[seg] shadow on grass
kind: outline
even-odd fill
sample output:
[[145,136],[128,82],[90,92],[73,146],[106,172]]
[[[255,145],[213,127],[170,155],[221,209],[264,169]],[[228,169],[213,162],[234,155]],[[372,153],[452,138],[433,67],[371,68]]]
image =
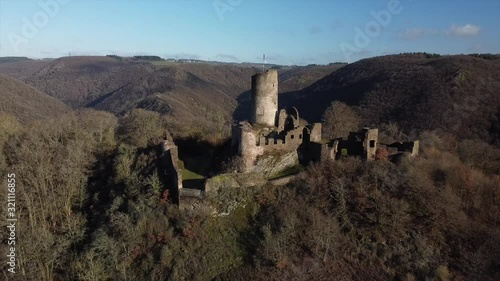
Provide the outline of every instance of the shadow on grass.
[[205,179],[192,179],[188,180],[183,180],[183,188],[200,190],[204,190]]

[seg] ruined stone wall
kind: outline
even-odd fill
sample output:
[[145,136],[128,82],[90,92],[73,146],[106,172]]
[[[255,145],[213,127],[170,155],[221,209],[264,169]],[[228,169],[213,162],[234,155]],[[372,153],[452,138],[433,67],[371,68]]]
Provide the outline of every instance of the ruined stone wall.
[[298,127],[293,130],[288,131],[285,136],[285,144],[287,144],[293,148],[295,148],[302,144],[304,140],[304,127],[302,126],[300,127]]
[[311,125],[310,141],[313,142],[321,142],[322,136],[322,123],[315,123]]
[[286,118],[287,120],[288,115],[285,109],[281,109],[277,117],[277,125],[278,131],[279,133],[285,130]]
[[366,159],[369,160],[375,160],[376,153],[378,146],[378,129],[376,129],[364,128],[362,131],[364,135],[363,145]]
[[321,162],[332,161],[336,160],[338,154],[339,140],[335,140],[328,143],[311,142],[308,146],[309,151],[310,155],[312,161],[317,161]]
[[183,181],[181,172],[178,163],[179,163],[178,152],[178,148],[179,147],[175,146],[167,152],[169,162],[171,167],[172,179],[173,183],[179,190],[183,188],[183,184],[182,183]]
[[400,153],[402,152],[409,153],[410,157],[414,157],[418,156],[419,150],[419,141],[417,140],[418,141],[406,142],[397,142],[386,146],[386,150],[387,148],[391,153],[390,149],[395,149],[396,151],[392,153]]
[[304,127],[302,126],[287,132],[275,138],[269,137],[260,136],[257,143],[257,146],[262,147],[265,153],[277,152],[281,151],[286,152],[295,150],[303,143],[305,138],[304,133]]
[[250,119],[251,124],[261,124],[269,126],[275,126],[278,110],[278,72],[275,70],[269,70],[257,74],[252,77],[252,109]]
[[348,149],[348,155],[356,155],[360,156],[364,159],[369,160],[375,160],[376,153],[378,146],[378,129],[364,128],[359,132],[351,132],[347,141],[341,141],[340,144],[342,149]]
[[419,152],[419,148],[420,144],[418,140],[416,141],[410,142],[409,145],[411,148],[411,152],[410,156],[413,157],[414,157],[418,156]]
[[237,136],[235,137],[239,139],[238,154],[242,157],[243,163],[243,172],[247,172],[251,170],[254,166],[258,156],[262,155],[264,153],[263,148],[257,145],[257,132],[254,131],[251,125],[245,122],[241,122],[238,127],[236,131]]
[[238,140],[237,148],[238,154],[242,157],[244,169],[244,172],[252,171],[259,156],[276,153],[281,154],[296,151],[304,142],[308,142],[309,138],[308,133],[310,131],[303,126],[301,126],[285,133],[279,134],[275,131],[264,131],[264,136],[261,131],[250,124],[246,122],[240,122],[239,125],[233,128],[233,141]]
[[164,164],[166,168],[166,173],[171,176],[172,185],[178,189],[182,189],[182,175],[179,168],[178,164],[179,160],[178,155],[178,147],[170,140],[165,140],[162,145]]

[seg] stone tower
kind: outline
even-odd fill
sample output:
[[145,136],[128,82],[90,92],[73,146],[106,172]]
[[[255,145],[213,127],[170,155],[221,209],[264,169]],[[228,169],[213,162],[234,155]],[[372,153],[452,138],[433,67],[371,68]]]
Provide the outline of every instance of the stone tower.
[[252,110],[250,118],[250,122],[253,124],[260,124],[268,126],[275,126],[278,110],[278,72],[275,70],[269,70],[257,74],[252,77]]
[[378,146],[378,129],[364,128],[363,127],[362,133],[364,134],[364,138],[363,143],[364,151],[367,160],[375,160],[376,153]]

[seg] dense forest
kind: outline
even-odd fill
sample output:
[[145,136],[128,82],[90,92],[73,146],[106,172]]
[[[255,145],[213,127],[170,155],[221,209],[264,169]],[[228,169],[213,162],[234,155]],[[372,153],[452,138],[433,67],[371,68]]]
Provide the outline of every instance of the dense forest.
[[395,122],[408,133],[412,130],[418,131],[440,129],[461,138],[479,138],[491,143],[500,144],[500,110],[498,99],[500,84],[500,57],[493,55],[476,55],[439,56],[423,53],[406,54],[385,56],[366,59],[348,65],[328,75],[302,90],[284,93],[280,100],[283,105],[296,106],[301,109],[301,116],[310,121],[320,120],[323,113],[332,101],[337,100],[358,108],[364,123],[373,126],[378,126],[382,123]]
[[[230,113],[237,107],[222,108],[220,119],[202,123],[212,126],[222,119],[224,125],[216,137],[191,132],[198,125],[176,120],[167,112],[159,112],[152,106],[136,107],[135,101],[122,112],[106,112],[78,105],[79,90],[66,102],[72,109],[53,98],[64,92],[52,92],[52,98],[41,92],[41,75],[57,75],[53,62],[43,71],[24,75],[26,83],[0,77],[0,96],[13,103],[35,95],[41,100],[26,105],[33,114],[25,115],[6,107],[0,110],[0,183],[7,187],[8,174],[16,174],[17,237],[16,246],[18,272],[13,278],[7,270],[6,256],[2,254],[1,279],[16,280],[402,280],[500,280],[500,152],[493,120],[466,137],[444,129],[440,122],[412,130],[399,126],[412,119],[405,115],[390,115],[392,119],[375,110],[379,100],[368,98],[362,103],[348,105],[335,100],[333,91],[321,115],[325,123],[324,133],[332,138],[371,123],[368,117],[377,114],[381,141],[420,139],[420,156],[393,163],[382,157],[369,163],[355,158],[309,165],[291,182],[285,185],[266,184],[247,188],[222,189],[216,193],[207,193],[194,210],[180,208],[171,202],[167,192],[169,186],[162,174],[160,142],[165,135],[172,135],[178,141],[187,136],[209,143],[224,155],[229,135]],[[212,68],[204,66],[197,70],[154,69],[144,64],[129,67],[146,68],[149,74],[139,79],[145,88],[160,86],[159,91],[171,84],[161,82],[167,76],[174,86],[189,89],[187,85],[204,86],[207,80],[198,78]],[[95,89],[107,89],[96,76],[85,76]],[[467,82],[457,86],[457,98],[474,85]],[[226,90],[241,89],[233,98],[245,92],[245,85],[226,85]],[[346,66],[332,73],[330,77],[346,76]],[[7,253],[7,236],[2,236],[1,253]],[[499,109],[498,101],[481,107]],[[324,88],[301,95],[324,94]],[[1,188],[0,196],[7,199],[7,188]],[[7,218],[7,210],[2,206],[0,216]],[[498,95],[498,88],[493,83],[490,90]],[[197,93],[185,91],[187,97],[196,97]],[[221,165],[227,158],[214,156]],[[92,98],[86,96],[79,100],[84,104]],[[304,107],[314,99],[303,98]],[[52,81],[64,81],[63,75]],[[325,85],[326,78],[315,85]],[[6,96],[17,88],[16,95]],[[168,105],[180,106],[170,100]],[[231,212],[222,211],[231,206]],[[211,103],[202,101],[207,108]],[[207,110],[210,117],[214,109]]]
[[[68,114],[61,118],[42,120],[22,126],[12,115],[2,114],[0,125],[3,154],[1,165],[2,184],[6,186],[6,173],[15,173],[17,177],[17,203],[19,207],[18,251],[19,269],[17,280],[185,280],[277,280],[327,280],[332,276],[339,280],[498,280],[500,264],[499,150],[491,146],[474,140],[457,140],[453,136],[424,132],[420,136],[422,142],[421,157],[396,164],[385,161],[365,162],[355,159],[309,166],[294,182],[286,186],[264,186],[240,190],[226,190],[214,196],[208,195],[199,211],[181,211],[169,202],[164,192],[167,187],[159,175],[158,144],[166,127],[159,114],[138,109],[120,120],[108,113],[89,110]],[[239,201],[238,208],[226,216],[216,216],[212,209]]]

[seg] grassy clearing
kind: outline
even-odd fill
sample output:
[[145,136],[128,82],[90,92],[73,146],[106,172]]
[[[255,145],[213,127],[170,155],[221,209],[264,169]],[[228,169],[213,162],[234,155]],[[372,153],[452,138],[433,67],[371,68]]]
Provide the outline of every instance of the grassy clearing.
[[183,161],[181,160],[180,159],[178,163],[180,170],[181,168],[181,172],[183,180],[200,180],[204,179],[204,176],[190,170],[186,168]]
[[185,180],[201,180],[205,178],[203,176],[191,171],[187,169],[182,169],[181,172],[184,181]]
[[204,188],[204,184],[205,178],[201,175],[186,168],[183,161],[179,160],[179,168],[181,169],[181,173],[183,182],[183,187],[185,188],[194,189],[198,189],[202,190]]

